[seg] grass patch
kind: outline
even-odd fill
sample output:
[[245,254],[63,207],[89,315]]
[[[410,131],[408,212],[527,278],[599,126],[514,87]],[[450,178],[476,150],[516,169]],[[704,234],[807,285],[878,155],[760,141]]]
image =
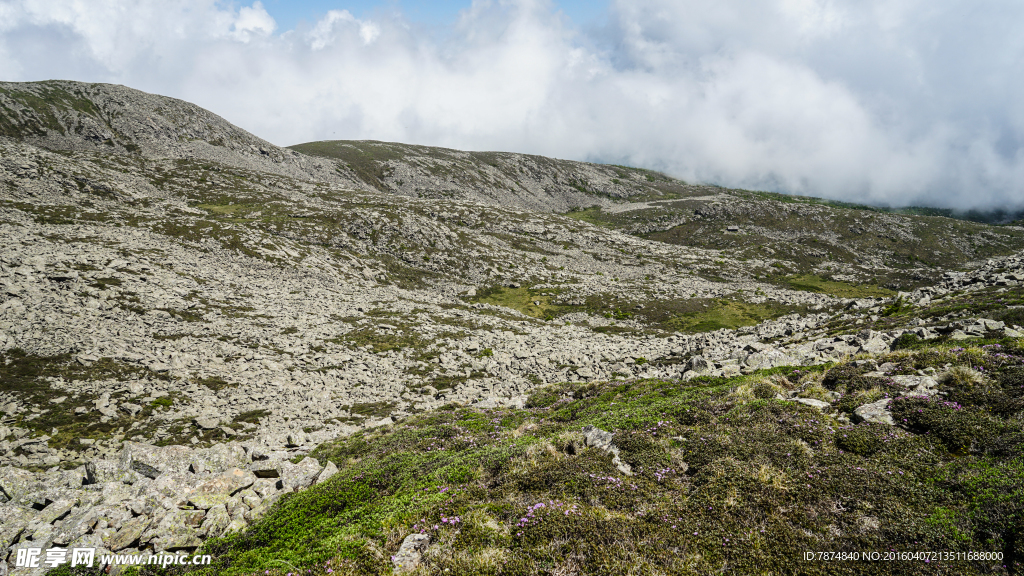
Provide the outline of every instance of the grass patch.
[[680,315],[666,322],[667,326],[680,331],[693,333],[713,331],[725,328],[733,329],[739,327],[755,325],[763,321],[790,313],[787,307],[764,304],[754,304],[723,299],[712,300],[705,310],[686,313]]
[[472,301],[510,308],[531,317],[543,319],[549,319],[567,311],[567,307],[558,305],[552,303],[551,290],[538,290],[527,287],[512,288],[499,286],[478,289],[477,295],[469,299]]
[[844,282],[827,279],[813,275],[798,275],[789,277],[785,281],[785,285],[792,289],[797,290],[828,294],[836,297],[845,298],[889,297],[896,294],[892,291],[881,287],[870,285],[856,285]]

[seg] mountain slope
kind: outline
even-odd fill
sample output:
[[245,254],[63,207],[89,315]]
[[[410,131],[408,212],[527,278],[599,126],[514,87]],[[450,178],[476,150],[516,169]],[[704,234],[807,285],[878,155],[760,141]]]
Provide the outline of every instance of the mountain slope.
[[[472,153],[381,143],[316,143],[321,157],[274,147],[192,105],[119,87],[50,82],[2,85],[0,152],[0,561],[47,542],[133,551],[191,550],[214,537],[245,529],[296,489],[309,485],[350,464],[327,451],[303,460],[326,441],[416,418],[429,422],[435,409],[522,411],[539,386],[572,382],[566,394],[652,379],[679,390],[715,377],[715,404],[701,404],[702,414],[725,418],[769,371],[820,371],[836,361],[866,372],[895,346],[942,345],[987,336],[986,345],[1010,346],[1020,334],[1024,260],[1016,254],[1019,230],[882,213],[860,235],[831,229],[876,213],[685,183],[644,171],[507,154]],[[794,381],[828,427],[846,426],[857,409],[904,390],[873,374],[842,401],[810,381]],[[893,234],[892,253],[936,245],[934,266],[897,267],[879,238]],[[754,409],[805,410],[791,389],[762,388]],[[813,240],[833,247],[849,241],[847,252],[807,259]],[[873,275],[924,287],[901,293],[866,281]],[[573,432],[552,426],[538,431],[526,424],[508,439]],[[893,375],[917,377],[927,367],[906,362]],[[620,481],[599,457],[590,472]],[[765,240],[723,246],[753,230]],[[649,236],[682,230],[664,242]],[[709,457],[707,472],[727,461]],[[977,350],[998,359],[997,347]],[[739,233],[722,229],[739,220]],[[1008,404],[1007,421],[1020,412]]]
[[367,188],[402,196],[469,201],[541,212],[561,213],[596,224],[664,243],[719,250],[735,259],[760,261],[752,266],[754,276],[780,286],[808,286],[807,276],[862,284],[883,285],[896,291],[934,283],[945,269],[971,267],[984,259],[1024,249],[1024,227],[999,227],[945,217],[906,214],[804,198],[689,184],[656,172],[623,167],[591,164],[510,153],[466,152],[441,148],[369,141],[324,141],[291,146],[292,150],[337,161],[338,171],[364,183]]
[[338,167],[377,190],[413,197],[466,200],[543,212],[564,212],[576,207],[610,203],[627,198],[674,198],[686,192],[684,183],[655,172],[633,168],[603,165],[503,152],[466,152],[442,148],[370,141],[323,141],[296,145],[289,148],[306,154],[337,160]]
[[237,127],[205,109],[177,99],[146,93],[119,85],[86,83],[67,81],[47,81],[22,83],[0,82],[0,135],[53,150],[129,153],[152,158],[200,159],[297,177],[312,176],[318,179],[343,182],[321,163],[276,146]]

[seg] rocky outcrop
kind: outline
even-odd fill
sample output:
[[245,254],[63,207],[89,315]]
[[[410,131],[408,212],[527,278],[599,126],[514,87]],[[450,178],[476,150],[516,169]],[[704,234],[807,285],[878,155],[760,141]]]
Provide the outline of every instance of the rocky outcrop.
[[[73,470],[53,470],[35,473],[10,467],[0,468],[0,562],[11,563],[19,547],[97,547],[98,553],[115,552],[124,554],[187,551],[199,547],[204,540],[240,530],[266,513],[283,495],[329,479],[338,470],[332,463],[325,467],[311,456],[294,463],[287,459],[289,452],[264,453],[254,446],[229,443],[198,450],[179,446],[158,447],[128,441],[116,460],[97,460]],[[276,478],[258,477],[254,471],[275,465],[280,472]]]

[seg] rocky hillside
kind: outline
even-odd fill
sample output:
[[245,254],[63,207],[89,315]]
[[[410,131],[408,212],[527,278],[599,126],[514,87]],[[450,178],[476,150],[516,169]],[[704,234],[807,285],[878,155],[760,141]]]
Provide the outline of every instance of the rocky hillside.
[[[880,212],[687,184],[645,171],[508,154],[473,153],[370,142],[332,142],[279,149],[190,104],[115,86],[48,82],[0,85],[0,527],[0,558],[14,567],[18,549],[68,544],[141,552],[195,549],[209,538],[237,532],[266,515],[282,495],[326,479],[347,462],[315,450],[326,442],[459,406],[473,411],[527,409],[528,397],[547,384],[658,381],[680,386],[699,378],[743,379],[774,370],[877,358],[912,338],[940,341],[1020,338],[1023,272],[1021,229]],[[879,397],[868,395],[838,411],[819,404],[836,426]],[[903,253],[928,255],[927,262],[898,263]],[[830,406],[837,400],[821,393],[814,397]]]
[[442,148],[370,141],[325,141],[297,145],[290,148],[309,155],[335,160],[339,171],[380,191],[420,198],[447,198],[542,212],[560,212],[591,205],[612,205],[625,199],[674,198],[689,192],[684,183],[659,173],[633,168],[560,160],[530,155],[498,152],[466,152]]
[[146,93],[119,85],[83,83],[65,80],[27,83],[0,82],[0,136],[53,150],[94,152],[137,155],[150,158],[208,160],[232,166],[294,176],[314,175],[317,179],[346,182],[323,163],[276,146],[237,127],[205,109],[177,99]]
[[715,250],[739,260],[768,260],[772,266],[753,270],[758,279],[780,286],[807,288],[809,277],[832,278],[851,283],[879,285],[898,290],[933,284],[945,270],[970,268],[987,258],[1024,249],[1024,228],[1017,226],[992,226],[947,217],[912,214],[805,198],[690,184],[650,171],[499,152],[465,152],[440,148],[368,141],[312,142],[290,147],[303,153],[334,160],[339,173],[365,184],[368,189],[417,198],[443,198],[566,215],[608,228],[664,243]]

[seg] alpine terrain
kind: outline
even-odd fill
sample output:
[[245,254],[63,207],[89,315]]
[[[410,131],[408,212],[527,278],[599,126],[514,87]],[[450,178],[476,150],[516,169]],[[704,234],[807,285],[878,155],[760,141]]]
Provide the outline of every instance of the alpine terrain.
[[[190,103],[113,85],[52,81],[0,84],[0,574],[597,574],[1023,574],[1024,556],[1024,227],[962,221],[925,209],[891,210],[684,182],[653,171],[500,152],[474,152],[374,141],[324,141],[279,148]],[[114,553],[142,558],[163,553],[210,554],[210,565],[130,566],[110,559]],[[46,562],[48,550],[96,549],[92,567]]]

